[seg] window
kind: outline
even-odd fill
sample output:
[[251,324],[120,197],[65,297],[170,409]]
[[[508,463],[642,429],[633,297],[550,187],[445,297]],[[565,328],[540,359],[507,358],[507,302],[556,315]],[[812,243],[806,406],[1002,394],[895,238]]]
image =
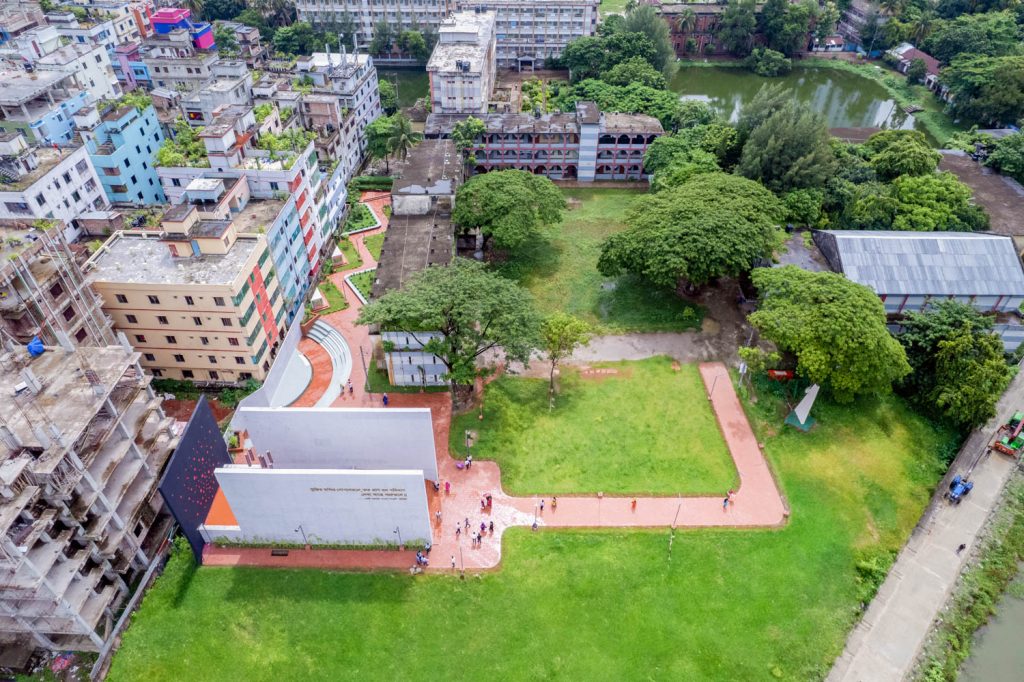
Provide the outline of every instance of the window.
[[155,305],[159,305],[160,303],[158,296],[152,295],[148,295],[148,299],[149,303]]
[[190,379],[194,377],[194,374],[192,370],[182,370],[182,374],[183,378]]
[[217,371],[215,371],[211,370],[210,372],[209,370],[209,376],[211,380],[219,380],[219,375]]
[[59,282],[51,286],[49,290],[50,296],[56,299],[61,296],[65,292],[62,286]]
[[230,327],[232,326],[232,322],[231,318],[229,318],[223,317],[225,318],[221,318],[222,325],[226,327]]
[[122,294],[116,294],[116,299],[118,303],[127,303],[128,301],[126,296]]
[[234,359],[235,359],[235,363],[239,365],[244,365],[245,363],[245,358],[241,356],[235,356]]
[[208,359],[211,364],[216,364],[217,360],[215,355],[210,355],[209,354]]
[[215,297],[213,298],[215,305],[220,306],[224,306],[225,304],[225,299],[222,297]]
[[233,337],[229,337],[228,340],[229,345],[234,346],[239,346],[239,342],[238,338]]
[[184,362],[185,360],[184,356],[181,354],[175,354],[173,359],[177,362]]
[[68,305],[62,312],[62,315],[65,320],[69,321],[75,316],[75,312],[72,306]]
[[200,342],[201,340],[202,345],[209,345],[209,338],[204,336],[200,338]]
[[192,317],[194,323],[198,326],[202,326],[202,318],[197,316]]
[[253,377],[252,373],[248,372],[240,372],[238,377],[242,380],[246,380],[254,378]]
[[138,321],[136,316],[131,314],[127,314],[126,317],[126,321],[131,324],[136,324]]
[[176,187],[180,187],[181,185],[180,179],[176,178],[172,178],[171,180],[172,186]]
[[149,353],[145,353],[143,358],[147,361],[152,362],[156,360],[155,354]]
[[175,344],[177,343],[176,338],[175,336],[165,336],[166,340],[168,344]]
[[70,173],[66,172],[61,175],[66,183],[70,184],[72,183],[72,179]]
[[44,195],[41,193],[35,197],[35,200],[38,206],[41,207],[45,205],[45,199]]
[[279,189],[279,186],[277,182],[270,182],[270,188],[275,191]]
[[131,175],[133,176],[130,176],[130,182],[133,184],[137,184],[137,178],[135,175]]
[[76,202],[81,201],[81,196],[79,192],[75,191],[71,193],[73,198]]
[[187,305],[194,305],[194,301],[193,297],[189,296],[185,296],[185,301]]
[[75,335],[76,341],[82,342],[86,339],[88,335],[86,330],[83,328],[78,331]]
[[166,316],[159,315],[157,318],[158,323],[165,325],[169,324],[168,319]]
[[137,343],[146,343],[146,339],[145,335],[140,335],[138,334],[134,336]]

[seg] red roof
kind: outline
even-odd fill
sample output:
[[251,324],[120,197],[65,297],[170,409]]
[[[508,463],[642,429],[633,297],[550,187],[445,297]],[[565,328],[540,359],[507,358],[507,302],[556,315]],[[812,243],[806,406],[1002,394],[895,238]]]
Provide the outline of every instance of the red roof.
[[909,62],[920,58],[925,64],[928,75],[938,75],[940,67],[939,61],[921,50],[913,47],[902,52],[901,58]]

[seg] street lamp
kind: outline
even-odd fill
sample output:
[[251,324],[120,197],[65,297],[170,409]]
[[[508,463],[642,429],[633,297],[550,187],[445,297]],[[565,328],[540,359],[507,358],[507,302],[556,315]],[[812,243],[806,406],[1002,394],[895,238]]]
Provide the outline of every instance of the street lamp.
[[395,530],[392,532],[397,535],[399,548],[401,548],[403,544],[401,535],[400,531],[400,527],[396,526]]
[[294,533],[295,532],[301,533],[303,538],[304,544],[307,548],[309,546],[309,542],[305,533],[302,525],[301,524],[295,529]]

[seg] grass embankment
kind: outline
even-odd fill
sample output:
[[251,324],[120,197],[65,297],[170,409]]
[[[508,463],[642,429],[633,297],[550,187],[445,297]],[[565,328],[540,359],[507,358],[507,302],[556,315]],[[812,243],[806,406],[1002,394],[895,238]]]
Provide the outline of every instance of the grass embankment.
[[381,232],[364,238],[364,245],[372,256],[375,261],[379,261],[385,237],[385,233]]
[[1000,597],[1017,575],[1020,563],[1024,558],[1024,479],[1017,475],[1004,494],[1004,501],[980,550],[977,562],[964,573],[955,591],[948,608],[942,615],[941,623],[930,637],[925,649],[924,664],[917,670],[915,679],[925,682],[956,681],[961,666],[970,655],[975,632],[993,615]]
[[488,385],[484,397],[485,421],[479,422],[475,411],[455,418],[451,432],[450,450],[458,455],[465,453],[464,430],[477,431],[477,441],[471,449],[475,459],[498,461],[502,471],[502,487],[511,494],[520,495],[603,491],[612,494],[723,494],[738,483],[736,471],[706,396],[706,391],[695,365],[683,365],[674,371],[672,359],[661,357],[638,362],[602,363],[594,366],[604,372],[582,375],[577,368],[563,367],[554,409],[549,409],[548,380],[501,377]]
[[671,290],[654,287],[632,276],[606,278],[596,270],[601,244],[606,237],[625,229],[624,219],[627,209],[642,192],[628,189],[566,189],[563,194],[575,207],[566,212],[562,224],[547,228],[546,238],[537,240],[517,250],[511,259],[499,265],[499,271],[526,286],[534,295],[542,313],[564,311],[590,322],[601,333],[676,331],[699,328],[704,310],[681,299]]
[[348,279],[351,283],[362,295],[364,299],[369,300],[373,283],[376,277],[376,269],[371,269],[353,275]]
[[[780,428],[782,408],[765,393],[750,414],[793,512],[789,523],[779,530],[677,530],[670,555],[667,531],[511,531],[505,535],[502,569],[463,581],[451,575],[351,574],[312,570],[203,568],[190,575],[176,558],[145,599],[113,661],[109,680],[159,680],[403,679],[427,670],[462,679],[635,679],[640,669],[648,678],[691,680],[812,680],[824,678],[894,552],[902,545],[926,504],[941,471],[940,456],[952,443],[892,395],[837,407],[822,396],[813,410],[819,426],[808,435]],[[623,458],[642,459],[642,452],[623,452]]]
[[338,239],[337,245],[346,258],[346,264],[340,265],[332,266],[331,272],[342,272],[357,268],[362,265],[362,261],[353,243],[347,237],[343,237]]

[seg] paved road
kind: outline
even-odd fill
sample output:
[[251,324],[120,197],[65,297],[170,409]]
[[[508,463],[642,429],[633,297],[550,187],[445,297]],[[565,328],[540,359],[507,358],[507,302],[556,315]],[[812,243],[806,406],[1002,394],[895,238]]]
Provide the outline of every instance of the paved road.
[[[844,650],[827,678],[828,682],[880,682],[902,680],[909,674],[921,650],[932,623],[947,600],[982,528],[999,499],[1000,492],[1014,469],[1013,459],[997,453],[983,456],[973,470],[974,489],[959,507],[953,507],[940,498],[949,477],[969,468],[987,443],[995,429],[1015,411],[1024,408],[1024,372],[1017,375],[997,406],[997,418],[971,435],[929,507],[861,621],[851,634]],[[962,542],[969,548],[958,557],[954,549]]]

